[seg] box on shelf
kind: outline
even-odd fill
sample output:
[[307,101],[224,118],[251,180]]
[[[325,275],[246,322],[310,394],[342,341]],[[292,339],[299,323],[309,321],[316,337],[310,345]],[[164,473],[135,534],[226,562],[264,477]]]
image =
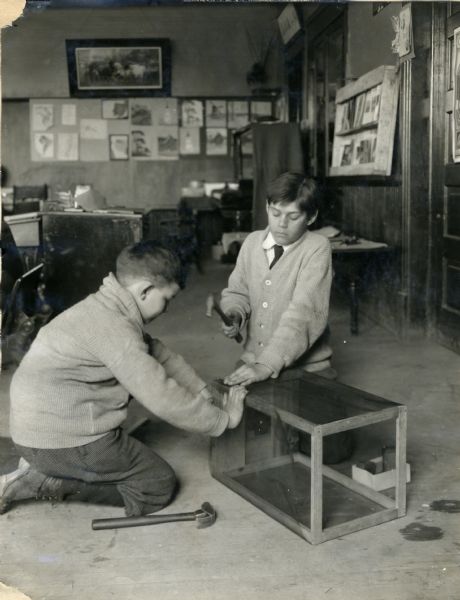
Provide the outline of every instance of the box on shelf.
[[[356,465],[352,465],[352,479],[376,491],[380,491],[390,488],[395,487],[396,483],[396,469],[386,470],[385,472],[382,468],[383,464],[383,457],[372,458],[369,462],[375,463],[376,467],[376,474],[372,473],[365,469],[361,468]],[[411,473],[410,464],[406,462],[406,482],[410,482],[411,478]]]

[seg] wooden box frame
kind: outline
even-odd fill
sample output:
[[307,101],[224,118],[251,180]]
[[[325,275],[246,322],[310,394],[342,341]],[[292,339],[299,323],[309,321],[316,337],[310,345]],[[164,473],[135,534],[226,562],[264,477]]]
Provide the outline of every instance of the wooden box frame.
[[[364,75],[357,80],[339,89],[335,100],[336,110],[332,159],[329,176],[351,176],[370,175],[391,176],[399,90],[399,79],[395,67],[383,65]],[[342,129],[343,119],[343,113],[354,100],[356,110],[359,114],[358,106],[362,98],[363,108],[371,95],[373,90],[377,90],[380,85],[380,97],[377,119],[372,119],[364,123],[359,119],[347,129]],[[358,145],[369,140],[373,142],[370,162],[359,163],[357,156]],[[344,164],[344,156],[346,148],[351,149],[352,157],[352,164]]]
[[[251,407],[272,418],[280,419],[284,423],[311,436],[311,457],[300,453],[286,454],[276,438],[272,438],[273,458],[247,464],[245,453],[245,417],[236,429],[228,430],[221,436],[211,441],[210,469],[212,476],[312,544],[317,544],[404,516],[406,512],[406,436],[407,410],[405,406],[305,372],[292,372],[283,376],[283,381],[302,378],[306,393],[305,402],[308,402],[308,394],[322,388],[333,397],[339,394],[348,401],[363,409],[366,402],[383,404],[381,408],[346,418],[321,424],[315,424],[291,412],[274,408],[259,395],[250,391],[246,398],[246,407]],[[324,437],[335,433],[347,431],[393,419],[396,429],[396,484],[394,500],[383,493],[375,491],[322,463]],[[243,475],[259,473],[264,470],[294,463],[299,462],[310,470],[310,527],[306,526],[236,480]],[[382,507],[379,511],[326,528],[323,524],[323,481],[325,477],[339,485]],[[224,391],[225,387],[214,384],[218,391]]]

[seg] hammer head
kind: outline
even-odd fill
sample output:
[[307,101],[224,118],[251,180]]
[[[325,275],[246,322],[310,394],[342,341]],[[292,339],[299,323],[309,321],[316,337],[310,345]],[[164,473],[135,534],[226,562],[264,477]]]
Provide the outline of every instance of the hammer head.
[[213,294],[209,294],[206,301],[206,316],[208,317],[212,317],[212,311],[214,307],[215,302]]
[[204,502],[199,510],[195,512],[195,516],[197,524],[197,528],[205,528],[213,525],[216,520],[217,515],[215,510],[209,502]]

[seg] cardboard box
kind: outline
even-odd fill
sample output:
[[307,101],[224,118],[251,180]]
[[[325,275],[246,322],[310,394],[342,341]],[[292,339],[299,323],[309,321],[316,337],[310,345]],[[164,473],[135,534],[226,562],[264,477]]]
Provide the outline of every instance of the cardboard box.
[[[356,465],[352,465],[352,479],[376,491],[379,491],[394,487],[396,484],[396,469],[385,471],[382,470],[383,461],[382,457],[378,457],[370,460],[375,463],[377,473],[373,474],[364,469],[361,468]],[[411,476],[410,464],[406,462],[406,482],[410,482]]]

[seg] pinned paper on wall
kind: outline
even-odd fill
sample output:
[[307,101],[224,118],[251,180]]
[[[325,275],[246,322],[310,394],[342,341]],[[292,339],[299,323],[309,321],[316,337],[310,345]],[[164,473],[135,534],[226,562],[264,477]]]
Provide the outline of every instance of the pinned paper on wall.
[[35,131],[45,131],[49,129],[53,126],[54,122],[54,106],[51,104],[32,104],[32,129]]
[[177,99],[173,98],[154,98],[153,101],[154,108],[154,112],[157,116],[155,121],[157,125],[164,126],[178,126],[178,104]]
[[181,109],[181,118],[183,127],[199,127],[203,126],[203,105],[202,101],[196,100],[182,100]]
[[120,99],[116,100],[102,100],[102,117],[105,119],[127,119],[129,115],[129,108],[127,99]]
[[79,157],[78,148],[78,134],[74,133],[60,132],[57,138],[57,159],[65,161],[77,161]]
[[131,131],[130,147],[131,149],[131,157],[140,160],[152,160],[154,156],[153,143],[153,127],[137,127]]
[[452,151],[453,157],[453,161],[457,163],[460,162],[460,27],[454,30],[453,47],[454,51],[453,60],[453,71],[454,75],[453,80],[453,97],[454,99],[452,117],[451,116],[452,126],[452,140],[453,146]]
[[392,43],[392,52],[398,54],[401,62],[408,60],[415,57],[412,22],[411,4],[406,4],[401,10],[398,16],[392,18],[393,29],[395,33],[395,37]]
[[34,133],[34,148],[38,158],[38,160],[45,159],[50,159],[54,158],[54,134],[41,132],[42,133]]
[[153,125],[152,110],[152,102],[148,99],[132,99],[130,103],[130,114],[131,124],[134,125],[149,126]]
[[200,154],[200,130],[197,128],[180,128],[180,155],[195,155]]
[[75,126],[77,121],[77,113],[75,104],[63,104],[61,107],[61,119],[62,125],[67,126]]
[[160,159],[177,159],[179,155],[179,137],[178,128],[173,126],[169,127],[164,126],[156,128],[157,148],[157,157]]
[[206,125],[209,127],[226,127],[227,123],[227,106],[225,100],[206,100]]
[[80,138],[85,139],[101,140],[107,138],[107,121],[103,119],[81,119],[80,124]]
[[227,128],[206,128],[206,154],[210,156],[221,155],[227,155]]

